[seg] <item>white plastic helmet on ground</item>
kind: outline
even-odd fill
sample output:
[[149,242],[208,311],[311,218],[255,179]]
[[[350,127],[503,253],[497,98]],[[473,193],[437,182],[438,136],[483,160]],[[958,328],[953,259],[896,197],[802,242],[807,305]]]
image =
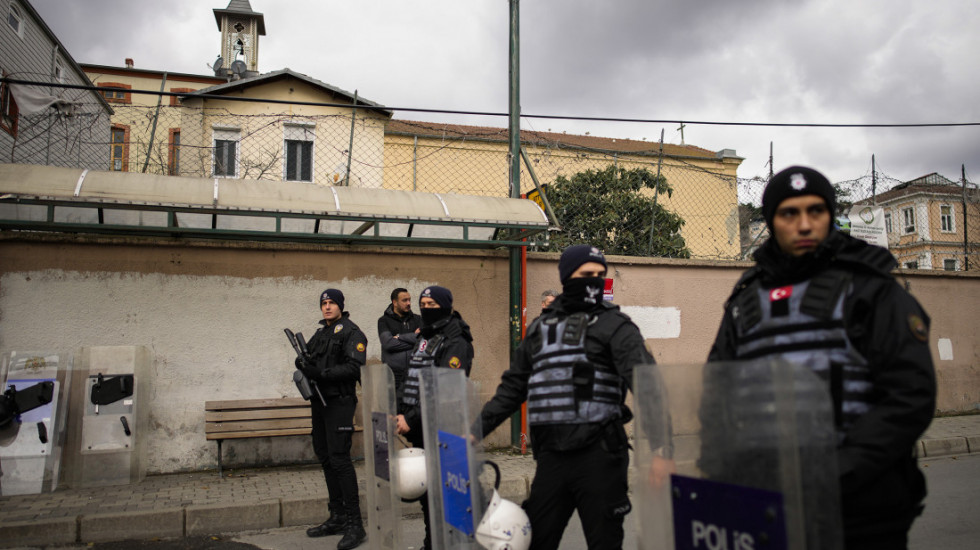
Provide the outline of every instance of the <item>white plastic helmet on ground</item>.
[[486,461],[496,471],[496,479],[492,496],[485,513],[476,530],[476,539],[478,543],[488,550],[527,550],[530,545],[532,532],[529,518],[523,509],[514,503],[501,497],[498,491],[500,478],[499,468],[494,462]]
[[396,456],[397,479],[395,493],[405,501],[415,501],[426,494],[426,469],[424,448],[413,448],[400,449]]

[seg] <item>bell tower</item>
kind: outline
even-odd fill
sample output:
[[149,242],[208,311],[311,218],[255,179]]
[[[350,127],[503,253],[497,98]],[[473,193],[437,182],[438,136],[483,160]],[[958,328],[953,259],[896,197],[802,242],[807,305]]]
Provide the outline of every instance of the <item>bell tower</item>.
[[221,32],[221,53],[213,68],[216,76],[235,79],[259,75],[258,66],[259,36],[265,36],[264,17],[262,13],[254,12],[248,0],[231,0],[226,8],[213,10],[218,27]]

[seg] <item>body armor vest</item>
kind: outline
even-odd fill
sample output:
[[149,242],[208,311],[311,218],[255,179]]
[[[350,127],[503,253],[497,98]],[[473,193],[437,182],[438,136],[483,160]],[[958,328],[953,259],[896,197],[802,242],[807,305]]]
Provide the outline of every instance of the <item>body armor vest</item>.
[[828,383],[833,403],[835,422],[840,437],[862,415],[870,409],[869,399],[872,387],[867,360],[856,350],[848,335],[844,322],[844,300],[851,287],[849,274],[841,271],[827,270],[809,280],[793,285],[765,290],[758,281],[751,282],[735,299],[733,311],[738,337],[736,359],[746,360],[776,356],[792,363],[804,365]]
[[413,351],[409,361],[408,369],[402,396],[402,403],[413,407],[420,404],[420,369],[436,366],[438,356],[446,337],[440,333],[431,338],[420,340]]
[[620,417],[622,413],[623,388],[621,378],[612,367],[589,361],[585,347],[586,335],[590,321],[586,313],[576,313],[566,317],[546,316],[537,324],[537,337],[540,343],[531,354],[532,372],[528,382],[527,412],[529,425],[601,423]]

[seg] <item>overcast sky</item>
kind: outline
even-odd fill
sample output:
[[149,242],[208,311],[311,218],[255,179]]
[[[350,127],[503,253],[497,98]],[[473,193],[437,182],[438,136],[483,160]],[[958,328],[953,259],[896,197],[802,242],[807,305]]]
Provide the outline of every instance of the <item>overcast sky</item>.
[[[874,153],[879,171],[901,181],[936,172],[958,181],[964,163],[969,181],[980,181],[980,126],[929,128],[837,129],[698,125],[695,121],[834,124],[980,123],[980,3],[975,0],[821,0],[784,2],[779,0],[701,1],[663,0],[523,0],[520,16],[522,114],[692,121],[684,130],[684,142],[711,150],[733,149],[745,159],[738,171],[740,177],[766,176],[771,141],[776,170],[797,163],[815,166],[835,181],[856,179],[869,174]],[[386,106],[505,113],[508,107],[508,0],[250,0],[253,11],[263,13],[267,35],[260,38],[259,71],[266,72],[288,67]],[[155,2],[124,0],[30,0],[77,62],[121,66],[129,56],[139,68],[206,75],[220,48],[220,34],[211,9],[227,7],[227,0],[171,0]],[[524,118],[522,128],[658,141],[662,129],[668,144],[682,141],[677,123],[622,123]],[[506,116],[492,119],[396,111],[396,118],[506,127]]]

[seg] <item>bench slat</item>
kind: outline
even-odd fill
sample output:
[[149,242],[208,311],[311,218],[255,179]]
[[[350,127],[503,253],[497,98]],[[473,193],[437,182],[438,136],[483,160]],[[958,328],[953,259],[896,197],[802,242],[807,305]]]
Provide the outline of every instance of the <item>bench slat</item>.
[[294,428],[292,429],[261,431],[227,432],[223,432],[207,434],[206,440],[247,438],[284,436],[297,435],[310,435],[310,428]]
[[301,428],[309,428],[313,425],[310,418],[304,419],[282,419],[229,422],[212,422],[206,424],[205,432],[210,433],[234,431],[262,431],[286,429]]
[[308,402],[299,397],[292,398],[278,398],[239,400],[217,401],[205,401],[205,411],[216,411],[242,409],[275,409],[287,407],[309,406]]
[[254,410],[218,411],[207,411],[205,414],[205,422],[211,422],[229,421],[240,420],[253,420],[287,418],[311,418],[311,413],[310,408],[308,407],[293,408]]

